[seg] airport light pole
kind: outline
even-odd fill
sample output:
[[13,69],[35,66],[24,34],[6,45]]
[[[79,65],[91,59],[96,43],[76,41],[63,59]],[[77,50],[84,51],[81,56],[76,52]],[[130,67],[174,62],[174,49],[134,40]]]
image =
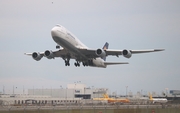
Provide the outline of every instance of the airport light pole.
[[73,101],[74,103],[75,94],[76,82],[75,82],[74,86],[74,90],[73,95],[74,93],[73,97]]
[[13,86],[13,96],[14,94],[14,84]]
[[[15,93],[14,84],[13,87],[13,96]],[[18,88],[16,87],[15,87],[16,89]]]
[[[86,98],[85,93],[86,88],[84,86],[84,94],[83,99],[85,99],[86,100],[87,96]],[[86,101],[84,102],[86,103]]]
[[51,98],[52,96],[52,85],[51,87]]
[[59,97],[60,98],[61,97],[61,93],[62,89],[63,89],[61,85],[60,86]]
[[34,94],[34,85],[33,87],[33,96]]
[[3,84],[3,94],[5,94],[5,86]]
[[166,95],[165,96],[169,95],[168,94],[168,88],[165,88],[166,92]]
[[128,86],[126,86],[126,97],[127,99],[127,94]]
[[66,88],[66,107],[67,105],[67,86]]
[[42,96],[43,94],[43,85],[42,87]]
[[23,96],[24,94],[24,84],[23,86]]

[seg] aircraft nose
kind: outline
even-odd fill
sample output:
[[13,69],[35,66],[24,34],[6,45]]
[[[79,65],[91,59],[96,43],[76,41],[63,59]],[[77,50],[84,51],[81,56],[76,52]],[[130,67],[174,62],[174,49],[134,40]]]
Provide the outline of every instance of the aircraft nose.
[[57,36],[57,28],[55,27],[53,27],[51,31],[51,33],[52,37]]

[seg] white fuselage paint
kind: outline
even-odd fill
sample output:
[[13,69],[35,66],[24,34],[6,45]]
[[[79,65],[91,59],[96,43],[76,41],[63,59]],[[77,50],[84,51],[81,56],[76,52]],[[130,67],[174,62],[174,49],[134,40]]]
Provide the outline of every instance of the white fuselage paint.
[[[79,39],[70,32],[67,29],[60,25],[56,25],[56,26],[52,28],[51,33],[53,39],[56,43],[64,48],[70,52],[70,53],[75,55],[76,54],[81,55],[81,57],[83,57],[85,59],[89,59],[81,53],[78,49],[88,49],[88,47],[82,43]],[[106,65],[104,64],[104,60],[99,57],[99,58],[94,59],[92,60],[95,67],[102,67],[106,68]]]
[[155,98],[154,97],[151,101],[154,103],[167,103],[167,99]]

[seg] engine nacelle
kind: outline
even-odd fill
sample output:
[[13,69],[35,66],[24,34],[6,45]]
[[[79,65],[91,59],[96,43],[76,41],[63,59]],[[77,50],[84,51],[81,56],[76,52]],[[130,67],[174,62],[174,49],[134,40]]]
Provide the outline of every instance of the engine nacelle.
[[129,58],[133,55],[132,54],[129,50],[123,50],[122,53],[124,57]]
[[97,49],[95,53],[96,53],[96,55],[102,58],[106,57],[106,52],[102,49]]
[[42,60],[40,59],[44,56],[42,55],[38,52],[39,53],[35,52],[32,54],[32,58],[37,61]]
[[44,52],[44,56],[48,58],[49,59],[55,58],[54,57],[54,55],[52,51],[47,50]]

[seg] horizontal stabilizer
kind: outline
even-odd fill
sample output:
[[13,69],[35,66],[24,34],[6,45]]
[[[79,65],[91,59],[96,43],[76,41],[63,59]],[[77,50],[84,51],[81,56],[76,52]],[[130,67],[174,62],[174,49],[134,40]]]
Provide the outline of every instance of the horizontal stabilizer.
[[104,62],[105,65],[112,65],[125,64],[130,64],[127,62]]

